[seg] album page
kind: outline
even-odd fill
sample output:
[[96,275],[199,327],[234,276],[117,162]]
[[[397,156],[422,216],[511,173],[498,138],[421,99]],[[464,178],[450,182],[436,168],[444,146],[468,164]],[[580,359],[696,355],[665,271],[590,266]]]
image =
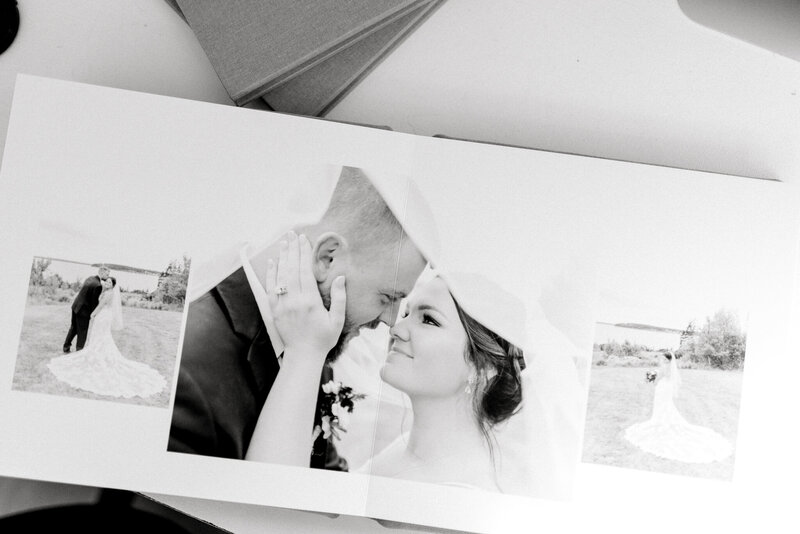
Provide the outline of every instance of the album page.
[[[763,454],[763,439],[780,444],[789,427],[766,426],[767,407],[790,406],[791,388],[779,388],[797,365],[790,356],[798,235],[797,192],[778,182],[421,136],[26,76],[17,80],[0,182],[3,310],[0,314],[0,475],[128,489],[180,501],[188,498],[370,517],[385,521],[477,532],[514,531],[525,525],[581,529],[590,519],[619,517],[620,499],[637,505],[619,521],[629,525],[647,516],[648,503],[675,494],[706,495],[682,505],[686,515],[664,519],[677,528],[690,516],[702,525],[706,507],[763,500],[750,483],[770,478],[760,467],[782,459]],[[724,521],[741,521],[743,512],[731,512]]]

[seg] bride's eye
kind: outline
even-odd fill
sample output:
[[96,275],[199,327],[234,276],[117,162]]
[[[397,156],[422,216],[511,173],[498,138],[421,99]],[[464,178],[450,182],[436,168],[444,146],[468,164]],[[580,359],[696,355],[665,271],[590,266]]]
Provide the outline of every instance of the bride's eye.
[[424,315],[423,313],[422,321],[424,324],[428,324],[434,326],[440,326],[438,322],[430,315],[426,313]]

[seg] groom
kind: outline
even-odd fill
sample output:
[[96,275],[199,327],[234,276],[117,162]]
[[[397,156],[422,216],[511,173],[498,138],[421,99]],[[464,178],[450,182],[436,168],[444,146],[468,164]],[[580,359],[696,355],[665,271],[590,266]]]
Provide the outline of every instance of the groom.
[[85,344],[89,325],[92,313],[97,306],[102,289],[102,282],[108,278],[110,273],[106,266],[99,267],[97,275],[87,278],[79,291],[72,304],[71,324],[63,346],[63,352],[69,354],[73,340],[77,335],[76,350],[81,350]]
[[[240,459],[244,458],[259,414],[280,368],[282,345],[275,332],[275,324],[264,324],[244,270],[240,268],[188,305],[180,368],[168,447],[170,451]],[[398,301],[409,293],[426,262],[414,244],[410,242],[395,216],[366,176],[359,169],[344,167],[323,218],[315,224],[294,229],[299,234],[305,234],[312,244],[313,269],[324,304],[329,307],[331,284],[339,275],[346,275],[347,297],[345,326],[337,344],[327,356],[332,363],[361,328],[376,328],[381,322],[391,326],[396,318]],[[337,455],[334,447],[319,437],[310,458],[310,467],[347,470],[347,463]],[[268,259],[278,262],[280,243],[274,243],[251,261],[256,273],[265,273]],[[326,364],[320,381],[325,383],[332,378],[332,369]],[[265,275],[258,282],[263,288]]]

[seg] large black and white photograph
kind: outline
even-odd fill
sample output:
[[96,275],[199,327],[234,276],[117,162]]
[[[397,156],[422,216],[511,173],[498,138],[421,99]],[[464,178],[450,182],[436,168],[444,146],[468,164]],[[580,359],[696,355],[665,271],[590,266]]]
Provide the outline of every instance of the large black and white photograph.
[[[258,247],[245,243],[198,267],[191,285],[168,451],[363,474],[499,493],[555,498],[568,497],[580,431],[578,409],[583,395],[578,360],[588,359],[590,344],[572,344],[569,339],[588,339],[592,322],[575,322],[566,334],[547,322],[541,309],[527,310],[537,302],[511,290],[532,285],[536,280],[523,270],[486,260],[504,251],[506,226],[524,213],[478,226],[465,222],[459,209],[452,211],[414,181],[349,166],[333,166],[325,171],[334,188],[308,188],[299,194],[323,199],[324,209],[313,222],[293,225]],[[492,204],[463,202],[462,206],[493,218]],[[560,392],[540,404],[537,380]],[[544,420],[551,411],[565,414],[560,424],[545,430]],[[447,189],[453,185],[443,174],[425,184]]]
[[21,332],[13,385],[14,390],[134,403],[167,408],[177,353],[183,308],[191,260],[187,256],[169,261],[161,271],[110,263],[86,263],[50,257],[33,257],[25,313]]

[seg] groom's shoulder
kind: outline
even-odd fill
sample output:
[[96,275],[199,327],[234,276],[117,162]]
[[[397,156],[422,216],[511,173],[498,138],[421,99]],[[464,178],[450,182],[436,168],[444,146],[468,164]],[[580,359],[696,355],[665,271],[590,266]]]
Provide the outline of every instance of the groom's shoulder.
[[210,347],[232,329],[229,318],[222,301],[217,297],[215,287],[188,304],[186,324],[185,328],[183,353],[190,358],[194,355],[209,352]]
[[225,328],[229,329],[243,338],[252,340],[256,335],[262,324],[258,307],[243,269],[239,268],[188,305],[187,321],[214,330]]
[[231,320],[229,307],[227,299],[223,298],[227,288],[235,281],[231,279],[235,275],[230,275],[209,289],[204,293],[187,304],[187,328],[190,326],[196,326],[201,331],[211,328],[219,328],[226,324],[229,327],[233,327]]
[[242,288],[242,284],[236,272],[228,277],[188,304],[182,357],[183,361],[193,360],[228,359],[231,354],[243,350],[255,336],[258,324],[253,319],[260,317],[255,302],[251,306],[247,301],[247,294]]

